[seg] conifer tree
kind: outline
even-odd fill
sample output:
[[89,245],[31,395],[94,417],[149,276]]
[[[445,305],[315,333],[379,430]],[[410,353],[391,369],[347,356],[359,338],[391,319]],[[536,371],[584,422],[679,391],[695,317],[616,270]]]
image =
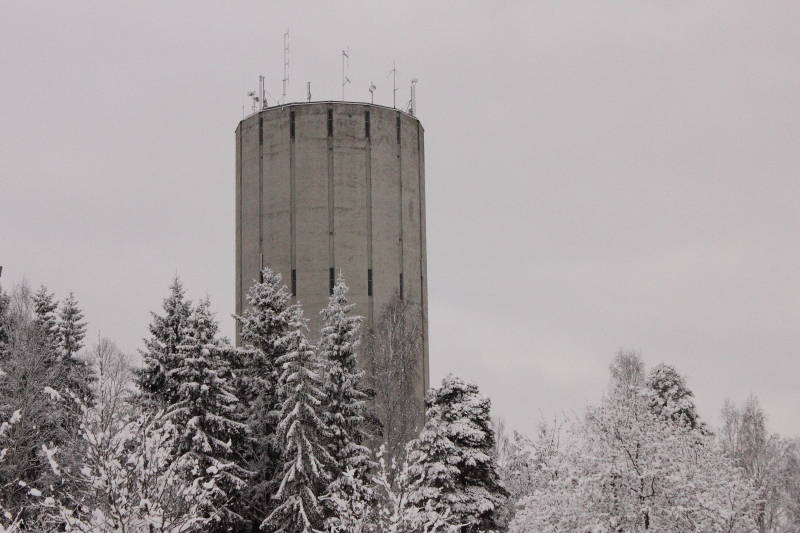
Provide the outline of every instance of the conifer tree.
[[2,356],[10,339],[11,327],[10,312],[10,296],[3,291],[1,283],[0,286],[0,358]]
[[170,296],[164,299],[162,306],[165,313],[163,317],[151,312],[154,322],[149,326],[151,338],[145,340],[146,350],[140,352],[143,358],[144,368],[137,372],[137,385],[144,394],[155,400],[162,408],[166,408],[177,401],[177,385],[168,378],[167,374],[179,365],[178,346],[183,345],[187,321],[192,311],[192,302],[184,299],[185,291],[177,275],[170,287]]
[[443,515],[449,515],[454,524],[461,525],[468,531],[489,531],[497,529],[495,512],[509,494],[500,484],[496,464],[493,458],[494,434],[490,418],[490,400],[479,393],[476,385],[449,374],[443,381],[440,389],[430,389],[426,399],[428,421],[418,439],[410,443],[410,475],[418,484],[409,499],[419,508]]
[[62,303],[59,315],[58,331],[59,333],[59,346],[62,356],[68,359],[72,358],[83,346],[83,342],[86,332],[86,322],[80,322],[84,317],[72,292],[70,292],[66,300]]
[[674,367],[662,363],[652,369],[649,374],[645,384],[648,397],[650,410],[658,416],[679,423],[685,424],[692,429],[703,428],[704,424],[700,421],[694,404],[692,391],[687,388],[685,380]]
[[[343,279],[339,276],[326,309],[322,310],[323,321],[317,352],[321,368],[325,398],[321,413],[322,419],[330,430],[330,436],[327,440],[327,449],[334,461],[332,491],[342,491],[351,498],[356,496],[355,486],[349,487],[344,486],[349,479],[359,480],[362,486],[367,481],[370,468],[369,449],[362,444],[370,437],[365,430],[365,403],[369,396],[362,383],[365,372],[359,368],[356,353],[359,343],[359,324],[363,317],[349,315],[355,305],[347,302],[348,288]],[[344,472],[350,472],[350,476],[344,476]]]
[[238,520],[237,516],[226,507],[227,502],[246,485],[247,471],[236,462],[236,453],[246,435],[247,427],[240,419],[239,403],[234,393],[228,356],[232,349],[227,343],[216,338],[218,324],[211,313],[209,299],[200,301],[187,320],[182,344],[177,347],[177,367],[167,372],[166,380],[175,385],[176,402],[169,407],[168,414],[178,427],[180,433],[177,444],[179,454],[192,456],[208,479],[215,478],[216,486],[211,499],[226,510],[223,514],[224,522],[229,524]]
[[260,523],[272,507],[272,495],[276,489],[274,481],[276,468],[282,454],[273,439],[277,422],[275,412],[278,404],[277,385],[280,374],[280,367],[276,361],[292,349],[292,341],[295,337],[294,330],[302,326],[300,305],[290,305],[291,297],[280,275],[267,268],[262,273],[262,281],[253,283],[247,295],[249,306],[242,315],[235,317],[240,327],[240,337],[244,348],[239,351],[239,360],[236,366],[236,390],[251,431],[249,442],[245,455],[247,467],[253,474],[243,500],[248,502],[242,513],[256,524]]
[[261,524],[261,529],[274,532],[307,533],[322,530],[324,515],[319,498],[324,494],[330,480],[330,467],[334,463],[324,446],[328,430],[320,415],[320,407],[324,399],[321,380],[313,348],[304,336],[305,320],[299,315],[291,322],[294,329],[290,338],[290,351],[277,360],[281,373],[278,383],[279,409],[277,414],[279,419],[275,437],[278,448],[282,451],[276,477],[279,485],[274,497],[279,504]]
[[48,293],[46,288],[43,284],[38,291],[32,296],[34,307],[35,316],[33,322],[35,326],[41,333],[41,337],[42,341],[55,350],[58,346],[59,334],[58,319],[56,311],[58,307],[58,302],[54,300],[54,293]]
[[280,373],[275,361],[290,350],[289,340],[293,326],[298,320],[301,312],[298,305],[289,305],[291,297],[279,273],[273,273],[268,267],[261,272],[263,281],[253,283],[246,297],[250,307],[241,316],[235,317],[241,329],[240,338],[246,350],[244,356],[242,385],[245,389],[243,401],[249,404],[258,404],[258,411],[274,409],[276,397],[276,384]]

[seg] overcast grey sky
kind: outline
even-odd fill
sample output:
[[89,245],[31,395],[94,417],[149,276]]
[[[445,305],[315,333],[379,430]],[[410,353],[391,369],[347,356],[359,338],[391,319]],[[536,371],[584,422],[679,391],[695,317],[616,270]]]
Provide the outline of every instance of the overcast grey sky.
[[290,100],[304,100],[308,80],[315,100],[341,99],[341,50],[350,46],[348,100],[367,101],[370,81],[376,83],[375,104],[392,105],[390,72],[394,59],[401,74],[398,102],[407,103],[409,79],[418,77],[418,116],[425,127],[432,384],[450,372],[476,381],[511,427],[531,432],[541,414],[580,413],[587,403],[597,403],[607,383],[607,365],[619,347],[640,350],[648,366],[666,361],[687,376],[702,415],[713,425],[725,396],[740,403],[753,391],[769,413],[773,431],[800,436],[800,4],[793,2],[400,2],[395,3],[7,2],[0,3],[0,261],[4,288],[26,277],[35,287],[44,282],[61,299],[72,289],[85,311],[92,341],[99,332],[130,352],[138,349],[176,271],[194,300],[208,293],[227,334],[232,336],[234,297],[234,134],[247,93],[264,73],[269,93],[280,94],[284,31],[290,29]]

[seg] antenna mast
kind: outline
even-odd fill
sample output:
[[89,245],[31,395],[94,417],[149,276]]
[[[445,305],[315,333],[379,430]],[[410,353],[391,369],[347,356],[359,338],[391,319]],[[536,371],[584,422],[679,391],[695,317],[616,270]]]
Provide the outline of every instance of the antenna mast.
[[284,67],[283,90],[281,102],[283,104],[286,104],[286,99],[287,89],[289,81],[289,31],[287,28],[287,31],[284,35]]
[[266,98],[265,81],[265,76],[259,76],[259,92],[262,106],[261,107],[262,110],[267,108],[268,106]]
[[396,69],[396,61],[393,61],[393,70],[389,74],[389,76],[393,76],[393,108],[396,108],[396,93],[398,89],[397,86],[397,77],[399,73]]
[[411,80],[411,97],[410,114],[415,117],[416,109],[415,87],[418,81],[417,77]]
[[344,49],[342,52],[342,101],[346,100],[345,99],[344,92],[346,84],[350,83],[349,79],[345,74],[345,60],[347,64],[347,68],[349,68],[349,45],[346,52]]

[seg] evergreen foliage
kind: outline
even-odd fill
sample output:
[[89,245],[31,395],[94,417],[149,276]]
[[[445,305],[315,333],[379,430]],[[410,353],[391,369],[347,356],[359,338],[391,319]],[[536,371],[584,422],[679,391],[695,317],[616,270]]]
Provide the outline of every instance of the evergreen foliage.
[[[228,355],[232,350],[225,342],[216,339],[218,324],[209,310],[209,299],[201,300],[186,321],[183,343],[177,347],[177,366],[167,373],[166,380],[176,386],[176,402],[169,407],[168,415],[178,428],[177,450],[179,455],[193,456],[198,465],[201,480],[215,478],[216,486],[210,497],[214,503],[224,507],[231,498],[246,485],[247,471],[235,463],[236,450],[240,448],[247,432],[247,426],[240,419],[239,400],[235,397]],[[229,512],[222,514],[226,522],[236,521],[237,517]]]
[[276,361],[291,349],[289,344],[290,334],[298,321],[301,312],[299,305],[289,305],[291,298],[280,274],[272,272],[269,268],[265,268],[262,273],[263,282],[254,282],[246,296],[249,306],[242,315],[235,317],[240,327],[240,338],[245,349],[241,381],[243,389],[243,401],[259,411],[272,410],[276,402],[276,385],[280,373]]
[[11,300],[9,295],[3,291],[1,283],[0,286],[0,358],[1,358],[10,339],[11,327],[11,323],[10,310]]
[[281,368],[276,361],[290,350],[295,328],[302,327],[301,310],[298,305],[290,305],[291,297],[280,275],[267,268],[262,273],[262,282],[254,282],[246,296],[249,306],[242,315],[235,317],[240,328],[240,338],[244,348],[238,351],[238,360],[236,366],[236,390],[251,433],[244,453],[247,467],[254,474],[242,499],[248,503],[241,513],[258,525],[272,508],[272,494],[276,491],[275,472],[281,453],[273,438],[278,420],[275,412],[278,406],[277,386]]
[[340,276],[329,299],[328,307],[321,312],[324,318],[317,350],[317,355],[322,366],[323,390],[325,397],[321,417],[332,433],[326,447],[334,460],[337,475],[353,469],[355,477],[364,481],[371,466],[369,459],[369,449],[362,444],[370,437],[365,430],[365,408],[369,395],[362,383],[366,373],[358,366],[356,354],[359,344],[359,327],[362,317],[349,315],[355,305],[347,302],[348,287]]
[[335,504],[328,506],[331,515],[327,526],[335,524],[339,528],[347,527],[354,509],[367,509],[373,499],[369,481],[369,472],[374,465],[370,460],[370,449],[363,445],[370,437],[366,430],[366,402],[370,396],[363,384],[365,372],[359,368],[356,353],[360,340],[359,325],[363,317],[350,315],[354,305],[347,302],[348,287],[340,275],[329,299],[328,307],[321,311],[323,322],[317,347],[317,356],[321,366],[324,400],[321,410],[321,418],[331,432],[325,446],[333,460],[332,469],[332,480],[328,488],[327,502]]
[[86,323],[81,321],[84,317],[72,292],[70,292],[68,297],[63,301],[59,313],[58,334],[59,346],[62,356],[68,359],[73,357],[83,346],[83,340],[86,334]]
[[279,485],[274,497],[279,504],[261,524],[263,530],[275,532],[307,533],[323,528],[324,513],[320,500],[331,480],[330,469],[334,462],[325,447],[325,441],[330,435],[329,430],[320,416],[320,410],[324,397],[318,365],[313,348],[305,338],[305,321],[299,313],[292,325],[294,329],[290,338],[290,351],[276,360],[282,371],[278,381],[279,411],[275,437],[278,449],[282,451],[275,478]]
[[38,291],[32,296],[35,315],[33,323],[41,332],[40,339],[51,347],[57,347],[59,343],[59,332],[58,317],[56,311],[58,307],[58,302],[54,300],[54,293],[48,293],[46,288],[43,284]]
[[168,377],[168,373],[179,366],[178,346],[184,344],[185,327],[192,310],[191,301],[185,301],[185,289],[176,275],[170,288],[170,296],[164,299],[162,305],[165,315],[161,316],[151,312],[154,321],[149,327],[152,338],[144,340],[146,350],[140,352],[143,358],[144,368],[137,372],[137,384],[141,392],[155,401],[163,410],[175,403],[178,397],[177,385]]
[[674,422],[684,424],[693,429],[703,428],[703,424],[700,420],[695,408],[692,391],[688,389],[684,379],[674,367],[662,363],[653,368],[648,375],[646,383],[646,389],[649,399],[650,410],[657,415]]
[[55,402],[52,397],[75,395],[86,399],[89,404],[93,401],[91,369],[76,359],[66,360],[58,355],[57,305],[44,286],[33,296],[25,283],[14,288],[13,298],[0,298],[9,305],[13,301],[16,308],[6,307],[0,318],[5,324],[6,337],[0,355],[0,419],[6,420],[18,412],[17,422],[7,430],[7,437],[14,443],[6,449],[0,469],[0,499],[6,509],[24,523],[35,524],[44,511],[31,503],[28,493],[32,490],[41,491],[47,489],[70,490],[51,470],[43,445],[68,450],[72,445],[79,430],[81,412],[74,403]]
[[440,389],[430,389],[426,399],[428,421],[418,439],[410,443],[410,475],[418,480],[419,486],[412,494],[410,500],[420,508],[433,511],[441,515],[450,514],[452,520],[469,531],[497,530],[495,511],[509,494],[500,484],[496,464],[493,457],[494,433],[490,418],[490,400],[480,394],[476,385],[449,374],[443,381]]

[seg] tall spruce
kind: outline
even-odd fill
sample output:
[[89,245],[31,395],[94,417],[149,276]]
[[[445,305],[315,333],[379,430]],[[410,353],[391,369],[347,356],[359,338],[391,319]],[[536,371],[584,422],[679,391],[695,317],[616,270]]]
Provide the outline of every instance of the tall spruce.
[[426,401],[428,419],[419,438],[409,444],[411,465],[408,471],[417,484],[409,499],[423,511],[431,511],[441,516],[449,516],[453,524],[461,525],[463,531],[485,531],[498,530],[496,511],[509,494],[500,484],[497,466],[493,457],[494,432],[490,418],[490,400],[480,394],[476,385],[449,374],[442,382],[441,388],[429,390]]
[[[326,446],[334,462],[334,483],[341,484],[344,480],[354,478],[366,483],[372,465],[369,459],[370,451],[363,443],[369,438],[365,425],[366,402],[370,397],[363,383],[365,372],[359,367],[356,354],[360,341],[359,327],[362,317],[349,315],[355,306],[347,301],[348,287],[340,275],[329,299],[328,307],[321,311],[323,319],[317,351],[321,367],[325,398],[320,415],[331,433]],[[346,472],[352,472],[351,477],[342,476]]]
[[217,339],[218,324],[211,313],[209,299],[200,301],[186,321],[182,344],[177,347],[177,366],[167,372],[166,381],[175,384],[176,401],[169,407],[168,414],[178,427],[180,435],[177,441],[178,453],[191,455],[205,474],[201,479],[216,480],[212,499],[222,512],[223,526],[228,527],[239,522],[239,517],[227,505],[246,484],[247,472],[237,461],[237,452],[246,436],[248,426],[240,420],[239,402],[235,394],[228,354],[234,350],[223,340]]
[[144,340],[146,349],[140,352],[143,358],[144,368],[137,372],[137,384],[140,390],[163,409],[177,402],[177,384],[168,378],[168,373],[179,366],[180,359],[177,346],[184,345],[187,321],[192,311],[192,301],[185,301],[185,291],[177,275],[170,286],[170,295],[163,300],[164,317],[151,312],[154,321],[149,327],[152,338]]
[[291,351],[296,329],[303,323],[300,306],[290,304],[291,296],[282,281],[281,275],[267,268],[262,271],[262,281],[253,283],[246,297],[249,307],[242,315],[235,317],[240,328],[240,337],[243,347],[239,352],[239,359],[236,370],[236,389],[251,432],[246,453],[247,464],[253,475],[243,500],[248,503],[243,513],[257,528],[273,506],[272,497],[276,489],[275,472],[282,452],[273,439],[277,422],[276,411],[278,405],[277,386],[281,370],[276,360]]
[[322,530],[324,520],[324,510],[319,499],[326,491],[330,478],[330,469],[334,461],[325,448],[325,442],[329,435],[328,429],[320,415],[320,409],[324,401],[321,378],[313,347],[307,340],[305,334],[305,320],[299,314],[292,323],[293,329],[289,345],[290,351],[276,360],[281,370],[278,385],[279,408],[277,414],[279,419],[275,437],[278,448],[282,451],[276,475],[279,485],[274,497],[278,504],[261,524],[261,529],[272,532],[305,533]]
[[81,321],[84,317],[72,292],[70,292],[68,297],[62,303],[59,311],[58,334],[58,341],[61,354],[67,359],[72,358],[84,346],[82,342],[86,334],[86,323]]
[[40,333],[39,338],[49,347],[54,351],[58,348],[59,340],[59,329],[57,311],[58,303],[54,298],[54,293],[48,293],[47,289],[43,284],[38,291],[33,295],[34,318],[33,323]]

